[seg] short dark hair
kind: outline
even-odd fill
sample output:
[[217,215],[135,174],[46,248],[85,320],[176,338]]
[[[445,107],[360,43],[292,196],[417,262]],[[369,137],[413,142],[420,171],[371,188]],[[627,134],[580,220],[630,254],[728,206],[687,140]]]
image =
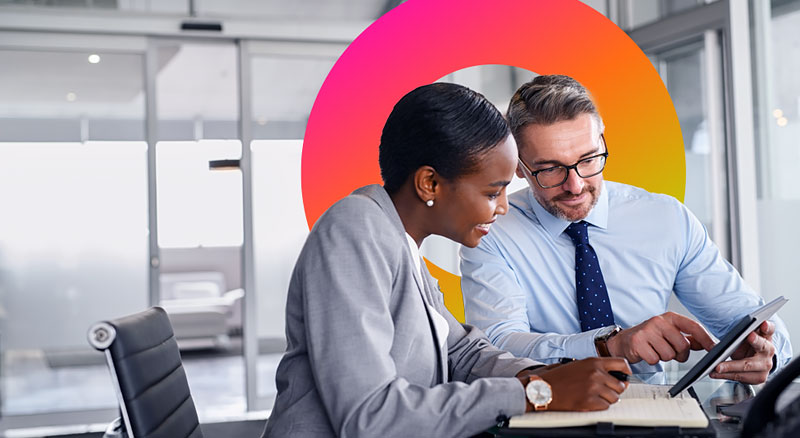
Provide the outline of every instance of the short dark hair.
[[597,127],[602,134],[604,128],[603,121],[588,90],[576,80],[568,76],[562,75],[541,75],[522,85],[515,93],[510,101],[506,116],[511,130],[520,148],[524,146],[521,142],[521,133],[524,127],[532,124],[543,125],[550,125],[561,121],[572,120],[582,114],[591,114],[597,123]]
[[448,181],[475,171],[482,155],[496,146],[511,133],[501,113],[482,95],[464,86],[448,83],[435,83],[416,88],[404,96],[394,107],[387,120],[382,132],[379,150],[379,163],[385,190],[390,193],[396,192],[416,170],[425,165],[432,167]]

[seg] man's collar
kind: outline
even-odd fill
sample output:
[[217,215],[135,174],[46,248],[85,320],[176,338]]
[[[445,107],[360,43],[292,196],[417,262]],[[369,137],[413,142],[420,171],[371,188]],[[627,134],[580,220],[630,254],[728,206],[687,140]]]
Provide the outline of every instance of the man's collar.
[[[544,228],[553,238],[557,238],[568,227],[571,222],[554,216],[544,209],[533,194],[533,190],[528,188],[528,203]],[[608,218],[608,191],[604,180],[601,187],[601,192],[597,202],[588,215],[584,220],[592,225],[603,229],[607,228]]]

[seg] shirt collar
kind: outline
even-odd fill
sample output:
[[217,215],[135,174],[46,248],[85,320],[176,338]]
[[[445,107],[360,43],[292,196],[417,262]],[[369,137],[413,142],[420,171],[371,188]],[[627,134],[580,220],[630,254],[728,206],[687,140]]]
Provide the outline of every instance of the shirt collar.
[[[528,202],[535,215],[548,233],[554,238],[560,235],[568,227],[571,222],[557,217],[546,211],[536,199],[533,194],[533,190],[528,188]],[[597,202],[588,215],[584,220],[588,223],[603,229],[607,229],[608,219],[608,193],[604,180],[601,186],[601,192]]]

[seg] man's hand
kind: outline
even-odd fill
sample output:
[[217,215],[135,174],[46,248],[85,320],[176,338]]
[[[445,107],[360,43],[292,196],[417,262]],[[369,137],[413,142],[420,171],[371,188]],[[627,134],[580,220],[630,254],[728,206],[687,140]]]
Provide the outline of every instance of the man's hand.
[[775,332],[775,325],[769,321],[764,321],[758,328],[748,335],[745,341],[741,343],[731,356],[732,360],[720,363],[709,376],[714,378],[734,380],[751,384],[759,384],[765,382],[773,365],[773,357],[775,353],[775,348],[772,342],[772,337]]
[[623,330],[608,340],[607,345],[610,354],[615,357],[624,357],[631,363],[636,363],[643,360],[651,365],[664,361],[677,360],[684,363],[688,358],[690,350],[709,350],[714,346],[714,342],[710,336],[700,324],[684,316],[672,312],[668,312],[661,315],[656,316],[636,326]]

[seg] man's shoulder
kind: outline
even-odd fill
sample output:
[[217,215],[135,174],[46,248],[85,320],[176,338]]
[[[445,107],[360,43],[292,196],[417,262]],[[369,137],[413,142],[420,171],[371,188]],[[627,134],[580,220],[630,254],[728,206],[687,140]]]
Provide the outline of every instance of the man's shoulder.
[[505,215],[498,217],[497,224],[501,228],[511,227],[518,225],[529,227],[531,223],[539,224],[539,221],[531,205],[531,195],[529,187],[525,187],[507,196],[509,207],[508,211]]
[[624,227],[626,235],[638,230],[652,235],[658,229],[663,236],[674,236],[669,230],[682,233],[689,224],[697,220],[683,203],[670,195],[650,192],[642,188],[626,184],[606,181],[609,203],[609,223]]
[[508,200],[509,204],[516,205],[528,205],[528,198],[530,191],[530,187],[526,186],[508,195]]
[[674,207],[680,205],[680,201],[672,196],[664,194],[651,192],[639,187],[622,183],[610,181],[605,181],[605,185],[608,192],[609,200],[613,208],[614,204],[631,204],[650,203],[654,205],[662,205],[666,207]]
[[[543,235],[545,231],[531,206],[531,200],[530,189],[526,187],[508,195],[509,207],[507,213],[498,217],[489,234],[481,239],[478,248],[491,251],[500,251],[508,245],[516,246],[521,236],[532,234]],[[471,249],[464,247],[463,251],[469,252]]]

